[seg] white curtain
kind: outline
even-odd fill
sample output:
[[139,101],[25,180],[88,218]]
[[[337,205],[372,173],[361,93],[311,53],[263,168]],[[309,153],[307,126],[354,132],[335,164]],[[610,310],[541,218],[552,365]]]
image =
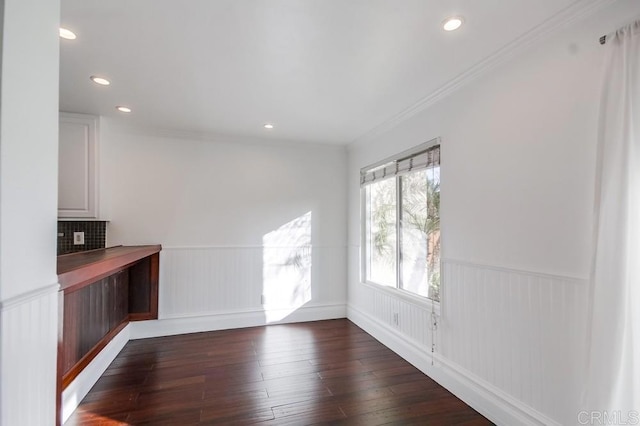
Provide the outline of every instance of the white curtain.
[[606,37],[606,68],[601,103],[599,130],[596,198],[595,247],[591,279],[590,334],[588,345],[588,367],[583,409],[590,412],[608,412],[608,416],[618,416],[621,425],[623,420],[632,421],[640,410],[640,20]]

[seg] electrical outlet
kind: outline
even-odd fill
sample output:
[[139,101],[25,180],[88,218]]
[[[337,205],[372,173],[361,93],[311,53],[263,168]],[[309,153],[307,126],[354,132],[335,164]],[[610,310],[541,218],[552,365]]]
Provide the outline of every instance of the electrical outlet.
[[398,313],[394,313],[393,316],[393,321],[394,325],[398,326],[399,324],[399,315]]
[[85,243],[84,234],[86,233],[82,232],[74,232],[73,235],[73,239],[74,245],[84,245]]

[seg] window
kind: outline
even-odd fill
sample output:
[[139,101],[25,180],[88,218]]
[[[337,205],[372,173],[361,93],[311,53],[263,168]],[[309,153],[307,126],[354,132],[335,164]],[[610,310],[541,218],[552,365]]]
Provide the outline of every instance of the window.
[[435,140],[361,170],[361,182],[363,201],[363,273],[367,282],[401,289],[436,301],[440,299],[440,147]]

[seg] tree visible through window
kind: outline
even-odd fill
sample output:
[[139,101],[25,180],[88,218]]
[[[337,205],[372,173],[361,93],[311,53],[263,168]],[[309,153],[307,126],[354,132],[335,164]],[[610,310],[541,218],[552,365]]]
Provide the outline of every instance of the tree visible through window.
[[368,277],[372,281],[385,285],[396,286],[397,244],[397,223],[396,184],[394,179],[388,179],[380,182],[376,182],[366,187],[366,195],[369,214],[367,218],[368,228],[367,234],[368,238],[367,244],[369,248]]
[[[407,158],[392,161],[372,170],[364,170],[363,175],[365,233],[364,246],[365,272],[367,281],[383,285],[399,288],[436,301],[440,301],[440,174],[439,145]],[[419,164],[417,168],[413,166],[414,161]]]

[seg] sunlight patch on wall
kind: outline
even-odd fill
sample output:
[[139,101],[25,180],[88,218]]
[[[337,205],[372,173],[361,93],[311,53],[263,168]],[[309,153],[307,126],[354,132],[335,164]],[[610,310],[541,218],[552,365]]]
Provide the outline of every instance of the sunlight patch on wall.
[[262,302],[264,307],[267,323],[280,321],[311,300],[311,274],[312,258],[311,233],[312,213],[309,211],[263,236],[263,289]]

